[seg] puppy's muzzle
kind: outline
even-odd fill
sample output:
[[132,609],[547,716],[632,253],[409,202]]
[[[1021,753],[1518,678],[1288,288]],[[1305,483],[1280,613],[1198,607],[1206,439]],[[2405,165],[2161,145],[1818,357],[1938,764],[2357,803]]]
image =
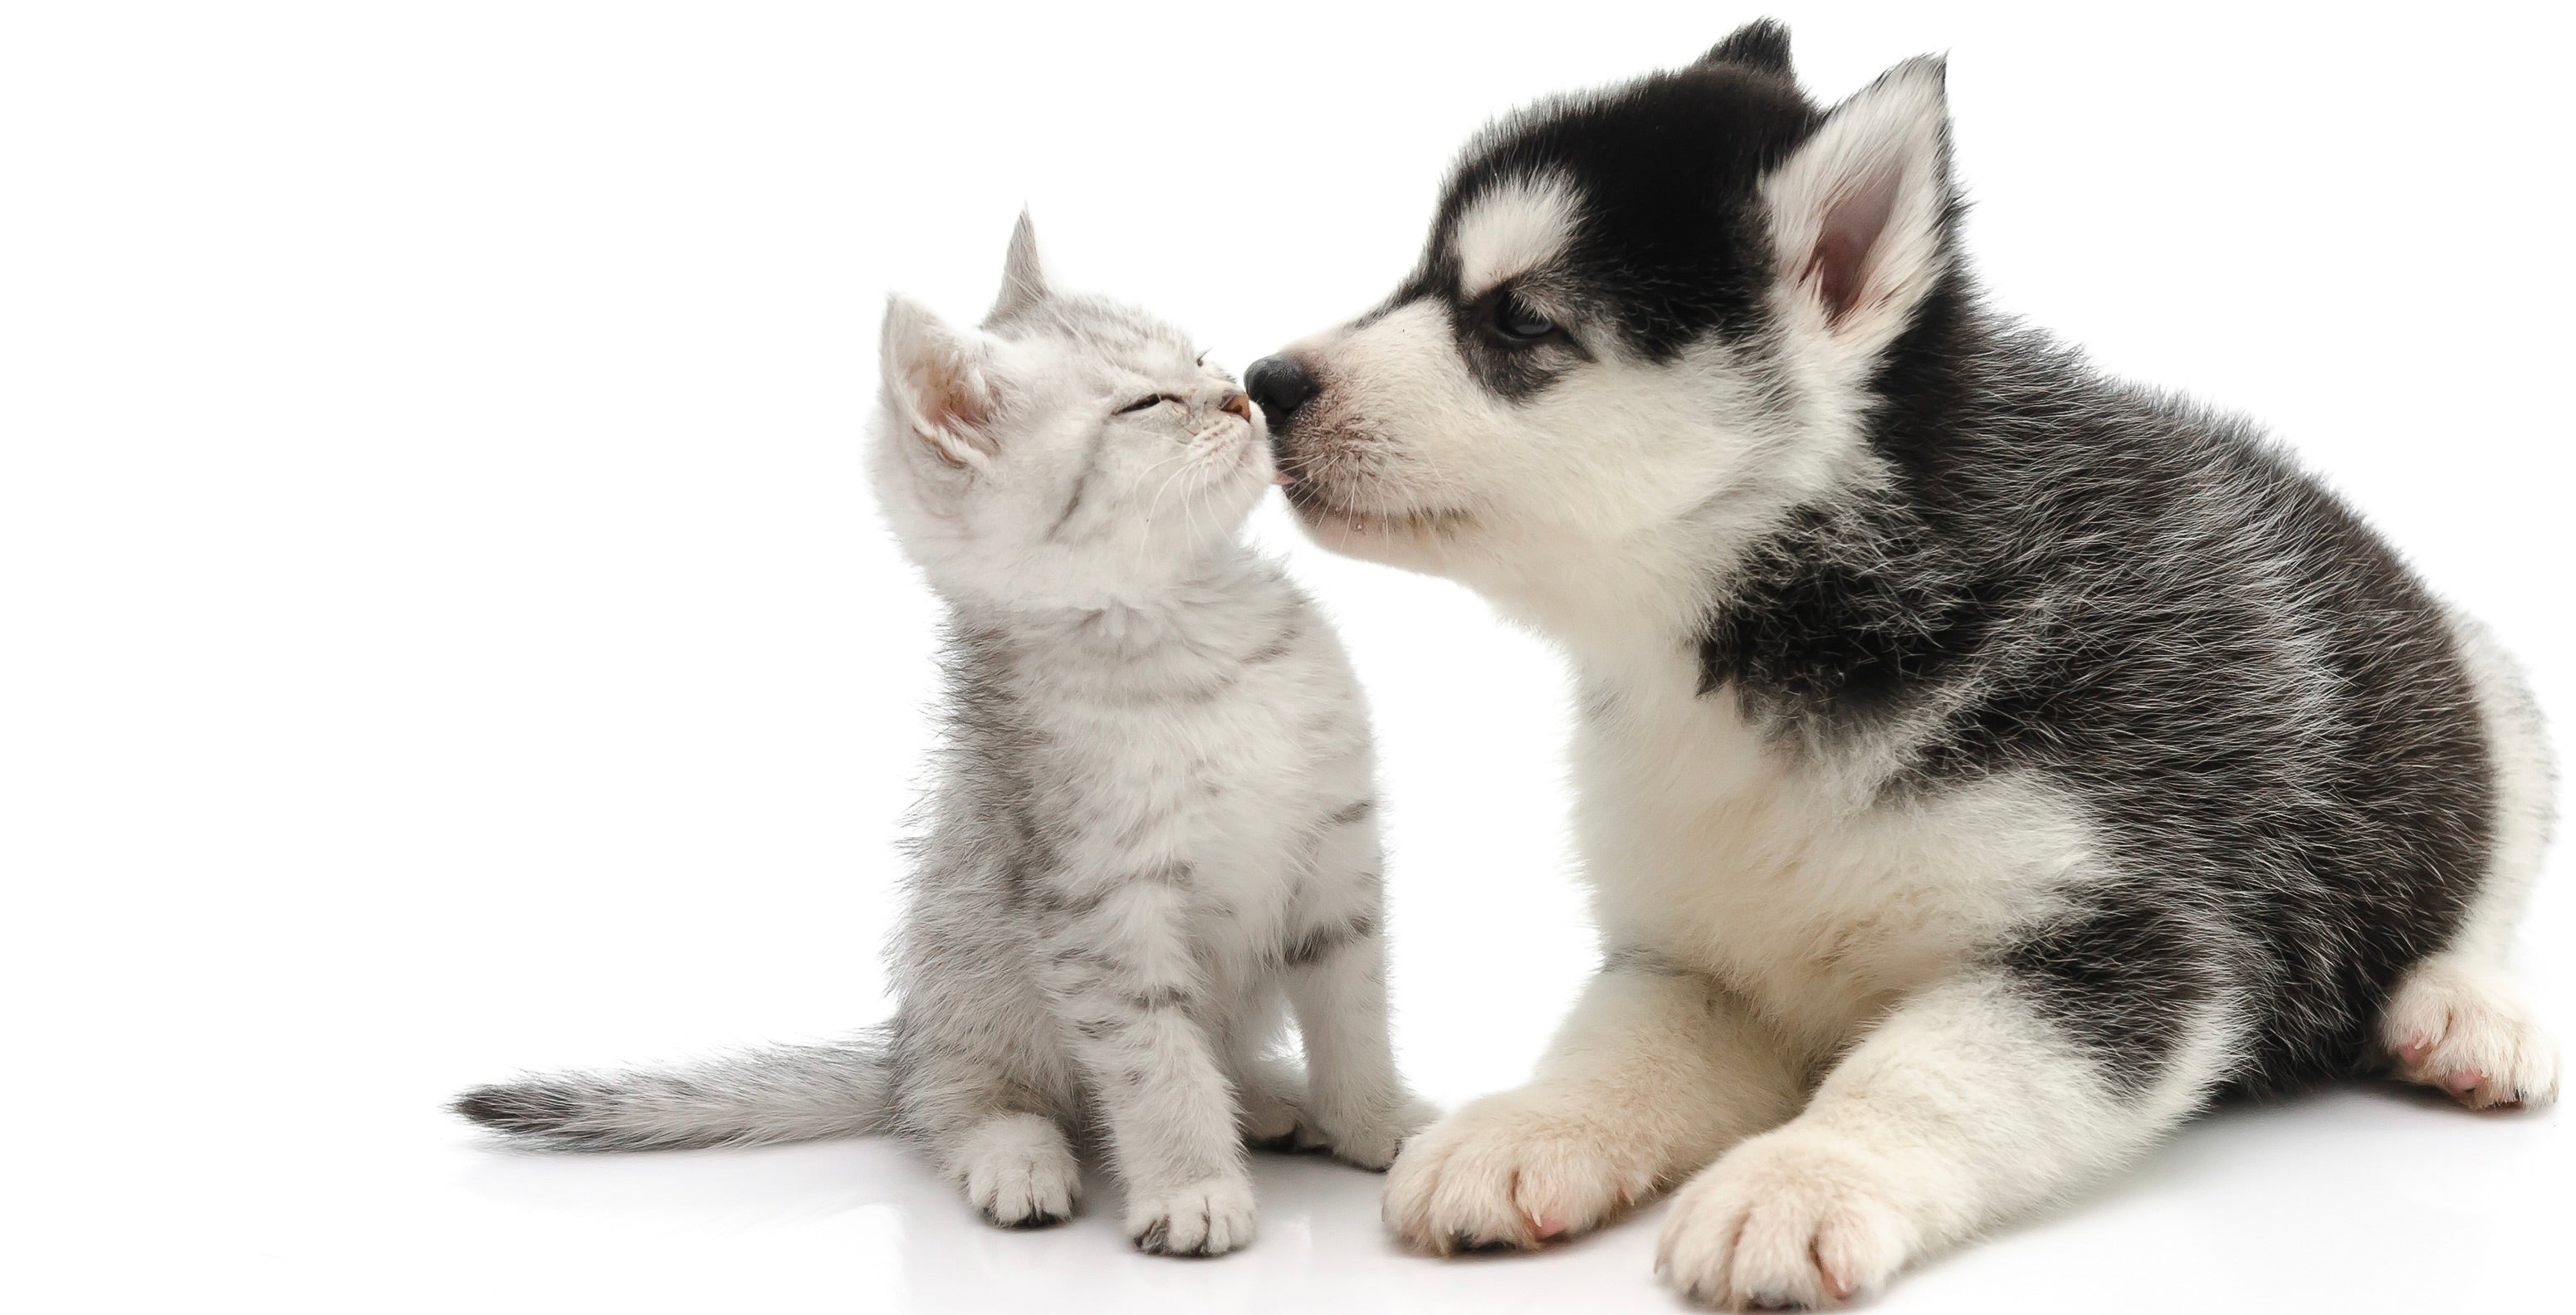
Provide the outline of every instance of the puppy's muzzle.
[[1291,357],[1269,356],[1254,362],[1246,372],[1245,387],[1251,400],[1259,406],[1265,417],[1275,452],[1284,459],[1290,419],[1320,391],[1320,385],[1310,370]]

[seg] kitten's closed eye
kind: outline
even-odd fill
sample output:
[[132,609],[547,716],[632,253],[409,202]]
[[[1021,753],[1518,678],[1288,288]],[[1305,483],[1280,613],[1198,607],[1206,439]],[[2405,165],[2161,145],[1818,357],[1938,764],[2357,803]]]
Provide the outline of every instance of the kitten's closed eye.
[[1127,414],[1142,411],[1164,402],[1180,402],[1184,400],[1172,394],[1157,394],[1141,398],[1117,410],[1116,414]]

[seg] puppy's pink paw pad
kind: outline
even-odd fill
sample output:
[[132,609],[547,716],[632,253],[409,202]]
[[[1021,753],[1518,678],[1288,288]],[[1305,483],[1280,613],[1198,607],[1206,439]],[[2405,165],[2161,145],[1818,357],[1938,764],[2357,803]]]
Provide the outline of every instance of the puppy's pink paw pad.
[[2437,1089],[2471,1109],[2546,1103],[2556,1096],[2559,1076],[2556,1050],[2508,980],[2491,967],[2438,958],[2416,966],[2391,995],[2381,1027],[2382,1042],[2402,1079]]

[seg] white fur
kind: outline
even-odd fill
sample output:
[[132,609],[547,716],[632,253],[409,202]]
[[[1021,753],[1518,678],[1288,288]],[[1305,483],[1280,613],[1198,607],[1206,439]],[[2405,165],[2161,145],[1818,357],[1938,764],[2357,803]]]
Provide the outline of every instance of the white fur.
[[2392,994],[2379,1033],[2399,1077],[2444,1091],[2471,1108],[2554,1101],[2559,1087],[2559,1059],[2554,1045],[2505,968],[2513,935],[2552,829],[2555,769],[2538,708],[2517,665],[2482,625],[2454,610],[2451,625],[2470,677],[2497,774],[2493,859],[2489,875],[2450,947],[2412,969]]
[[[1762,410],[1722,344],[1698,346],[1668,366],[1633,360],[1611,342],[1594,346],[1599,359],[1524,405],[1507,404],[1476,383],[1458,357],[1448,323],[1436,308],[1417,303],[1288,349],[1321,362],[1335,384],[1300,418],[1326,475],[1362,461],[1338,455],[1346,445],[1366,444],[1364,475],[1347,510],[1306,510],[1306,527],[1317,541],[1340,552],[1460,580],[1586,656],[1615,664],[1687,623],[1704,601],[1705,573],[1802,499],[1865,479],[1865,458],[1848,435],[1857,404],[1835,389],[1815,389],[1792,427]],[[1605,555],[1621,560],[1617,572],[1598,569]]]
[[[1892,341],[1949,263],[1942,246],[1943,214],[1950,195],[1946,171],[1947,110],[1942,62],[1924,57],[1900,65],[1834,110],[1813,138],[1764,181],[1763,192],[1772,222],[1779,279],[1773,304],[1785,326],[1801,338],[1809,358],[1857,383],[1857,373]],[[1837,319],[1822,300],[1817,248],[1824,232],[1863,197],[1885,203],[1887,216],[1858,273],[1854,305]]]
[[1658,1265],[1685,1293],[1735,1309],[1790,1303],[1816,1308],[1881,1286],[1917,1254],[1956,1242],[1999,1219],[2053,1200],[2131,1159],[2193,1107],[2215,1068],[2215,1049],[2174,1068],[2143,1101],[2104,1091],[2098,1083],[2099,1066],[2026,1011],[2022,996],[1976,974],[1955,974],[1910,998],[1837,1062],[1798,1118],[1727,1153],[1678,1194],[1659,1243]]
[[2512,931],[2526,904],[2553,826],[2556,770],[2538,706],[2517,664],[2484,626],[2454,609],[2451,616],[2453,631],[2469,675],[2497,773],[2493,870],[2451,951],[2482,963],[2500,964],[2510,951]]
[[2401,1078],[2443,1091],[2469,1108],[2550,1103],[2558,1096],[2560,1069],[2555,1045],[2521,995],[2519,987],[2500,965],[2453,951],[2414,966],[2392,994],[2383,1016],[2380,1036]]
[[992,1118],[971,1128],[952,1152],[968,1202],[993,1221],[1009,1228],[1036,1218],[1063,1218],[1071,1214],[1080,1196],[1080,1170],[1064,1130],[1052,1121],[1034,1114],[1010,1114]]
[[1939,980],[2007,929],[2038,922],[2091,873],[2086,822],[2034,780],[2002,778],[1911,805],[1871,805],[1867,782],[1792,767],[1724,706],[1696,696],[1696,670],[1675,650],[1660,679],[1610,684],[1609,713],[1582,721],[1574,747],[1578,837],[1597,921],[1610,945],[1648,949],[1745,989],[1801,1051],[1824,1054],[1893,1001]]
[[1663,1191],[1734,1143],[1790,1117],[1803,1097],[1806,1069],[1747,1002],[1694,972],[1599,974],[1561,1027],[1531,1084],[1473,1102],[1424,1132],[1400,1157],[1390,1175],[1383,1213],[1399,1238],[1434,1252],[1499,1243],[1520,1246],[1591,1229]]
[[[1865,487],[1872,476],[1856,438],[1866,371],[1947,265],[1939,228],[1946,187],[1946,105],[1937,61],[1905,63],[1841,106],[1763,185],[1783,275],[1773,298],[1795,348],[1780,355],[1794,383],[1795,408],[1784,421],[1725,343],[1699,343],[1669,365],[1633,360],[1615,340],[1570,326],[1595,359],[1526,403],[1508,403],[1477,383],[1459,357],[1446,315],[1424,301],[1291,345],[1283,354],[1315,362],[1331,385],[1300,414],[1314,473],[1326,481],[1359,466],[1349,506],[1307,510],[1316,539],[1342,552],[1461,579],[1512,613],[1583,650],[1596,635],[1616,636],[1600,659],[1662,635],[1701,605],[1706,576],[1789,508],[1831,489]],[[1560,178],[1505,183],[1464,211],[1457,237],[1464,295],[1546,264],[1580,223],[1580,202]],[[1831,320],[1808,273],[1820,229],[1854,188],[1888,188],[1889,217],[1868,253],[1857,310]],[[1597,569],[1601,554],[1617,555],[1618,572]]]
[[[1700,1176],[1675,1207],[1666,1263],[1685,1290],[1737,1303],[1772,1295],[1818,1301],[1826,1279],[1809,1270],[1739,1260],[1725,1244],[1759,1201],[1768,1224],[1811,1231],[1772,1250],[1803,1262],[1814,1227],[1856,1220],[1829,1242],[1851,1287],[1878,1283],[1910,1257],[1991,1218],[2047,1200],[2152,1140],[2191,1107],[2227,1054],[2231,1024],[2224,1002],[2212,1007],[2198,1041],[2146,1099],[2116,1099],[2048,1031],[1975,973],[1976,950],[2045,916],[2096,871],[2082,816],[2035,781],[2006,778],[1907,807],[1870,806],[1870,769],[1847,761],[1836,778],[1798,769],[1696,693],[1696,672],[1676,642],[1583,668],[1592,704],[1575,744],[1582,865],[1606,945],[1647,952],[1678,971],[1599,977],[1529,1086],[1470,1105],[1426,1133],[1398,1164],[1385,1208],[1400,1236],[1432,1250],[1467,1242],[1523,1244],[1591,1227],[1706,1165],[1727,1147],[1808,1109],[1778,1134],[1746,1144]],[[1927,1141],[1950,1147],[1949,1158],[1894,1155]],[[1796,1186],[1785,1199],[1763,1184]]]
[[1577,191],[1561,178],[1522,178],[1509,181],[1477,197],[1461,215],[1455,231],[1462,295],[1471,301],[1506,280],[1532,270],[1561,255],[1572,240],[1581,221]]

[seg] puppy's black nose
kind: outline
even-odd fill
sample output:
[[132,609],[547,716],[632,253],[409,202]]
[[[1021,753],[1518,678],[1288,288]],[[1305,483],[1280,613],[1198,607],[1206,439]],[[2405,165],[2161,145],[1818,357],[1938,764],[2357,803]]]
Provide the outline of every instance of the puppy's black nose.
[[1247,370],[1245,388],[1252,400],[1261,407],[1269,426],[1275,432],[1319,390],[1317,380],[1301,365],[1288,357],[1272,356],[1255,361]]

